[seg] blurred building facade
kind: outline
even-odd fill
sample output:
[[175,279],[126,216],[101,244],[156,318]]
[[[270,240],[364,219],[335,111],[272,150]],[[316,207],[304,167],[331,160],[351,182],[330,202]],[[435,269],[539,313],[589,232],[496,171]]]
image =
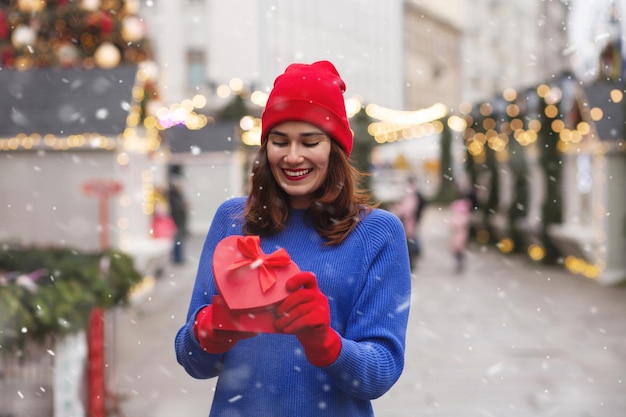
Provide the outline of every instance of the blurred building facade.
[[238,0],[227,2],[212,0],[188,0],[183,3],[147,1],[141,11],[155,45],[155,51],[160,67],[164,102],[179,102],[199,92],[210,98],[209,104],[218,107],[224,103],[215,95],[215,88],[237,76],[247,86],[267,92],[276,76],[292,61],[310,62],[321,59],[330,59],[337,63],[348,85],[347,95],[358,95],[366,102],[400,110],[416,110],[440,101],[452,108],[462,101],[474,102],[498,94],[508,88],[523,88],[538,84],[570,67],[564,53],[567,47],[567,5],[561,1],[537,1],[515,0],[504,2],[485,0],[393,0],[382,2],[374,0],[342,1],[323,0],[315,3],[303,3],[286,0],[270,1]]
[[[442,103],[451,108],[456,108],[462,100],[461,57],[461,52],[463,33],[461,21],[455,20],[453,16],[443,14],[439,15],[416,1],[405,2],[404,25],[403,36],[404,44],[403,62],[405,83],[405,99],[402,109],[418,109],[430,107],[435,103]],[[459,1],[457,6],[449,10],[461,10]]]
[[403,0],[378,1],[374,0],[354,1],[323,0],[315,2],[237,0],[227,2],[212,0],[189,0],[184,2],[148,2],[141,10],[155,45],[156,54],[161,68],[161,80],[165,102],[179,102],[197,93],[205,94],[209,99],[209,106],[220,106],[224,104],[215,94],[216,87],[238,77],[246,86],[262,91],[269,91],[276,76],[292,61],[311,62],[316,60],[329,59],[336,63],[348,87],[347,95],[361,95],[366,102],[374,102],[393,108],[400,108],[403,104],[402,65],[403,53],[402,32]]
[[545,1],[534,1],[514,0],[503,2],[484,0],[468,0],[463,3],[468,12],[464,21],[462,47],[463,63],[461,67],[462,91],[463,100],[473,103],[499,95],[508,88],[520,90],[546,82],[570,68],[570,63],[564,55],[568,45],[568,36],[567,25],[569,8],[567,3],[559,0]]

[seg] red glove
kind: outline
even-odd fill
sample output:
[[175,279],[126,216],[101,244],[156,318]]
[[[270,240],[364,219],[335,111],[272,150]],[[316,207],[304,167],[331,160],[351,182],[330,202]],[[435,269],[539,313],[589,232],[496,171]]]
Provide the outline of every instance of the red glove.
[[248,332],[244,332],[221,330],[213,329],[212,324],[212,305],[208,305],[200,310],[196,316],[194,324],[194,333],[204,351],[215,354],[219,353],[223,353],[229,350],[240,340],[254,337],[258,333]]
[[327,366],[335,362],[341,351],[341,339],[337,332],[330,327],[330,310],[327,297],[319,290],[314,273],[309,272],[300,272],[289,279],[286,283],[286,288],[291,294],[280,303],[276,310],[278,317],[275,323],[277,330],[287,334],[295,334],[304,349],[307,358],[312,365],[319,367]]

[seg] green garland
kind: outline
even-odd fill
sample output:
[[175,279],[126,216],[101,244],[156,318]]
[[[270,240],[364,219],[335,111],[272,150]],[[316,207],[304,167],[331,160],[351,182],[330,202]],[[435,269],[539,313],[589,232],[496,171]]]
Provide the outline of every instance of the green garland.
[[131,288],[141,280],[141,275],[135,270],[132,258],[123,253],[113,250],[95,253],[86,253],[70,248],[19,247],[15,245],[5,244],[0,246],[0,354],[21,348],[28,340],[40,341],[50,335],[58,337],[86,328],[90,311],[95,307],[109,309],[119,305],[127,304]]

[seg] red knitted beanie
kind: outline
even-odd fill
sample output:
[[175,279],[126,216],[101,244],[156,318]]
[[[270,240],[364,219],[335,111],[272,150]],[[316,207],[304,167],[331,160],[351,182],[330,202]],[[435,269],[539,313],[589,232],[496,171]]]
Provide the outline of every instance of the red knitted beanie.
[[300,121],[312,124],[320,128],[341,146],[346,153],[350,155],[353,143],[353,135],[347,118],[343,93],[346,87],[337,70],[330,61],[319,61],[309,65],[297,63],[289,65],[284,72],[276,78],[273,89],[270,93],[262,118],[262,128],[261,139],[263,143],[267,139],[270,129],[276,125],[288,121]]

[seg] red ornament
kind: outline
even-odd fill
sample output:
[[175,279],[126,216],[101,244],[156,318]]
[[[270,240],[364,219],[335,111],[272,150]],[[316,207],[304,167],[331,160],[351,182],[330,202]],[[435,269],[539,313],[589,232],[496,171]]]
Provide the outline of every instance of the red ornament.
[[8,68],[13,68],[14,64],[14,55],[12,50],[10,46],[6,46],[2,51],[0,58],[0,63],[3,67]]
[[4,11],[0,10],[0,40],[7,40],[9,37],[9,31],[10,33],[7,23],[7,19],[6,15]]
[[101,12],[100,27],[101,33],[106,35],[111,33],[113,31],[114,27],[114,20],[112,16],[108,13],[106,12]]

